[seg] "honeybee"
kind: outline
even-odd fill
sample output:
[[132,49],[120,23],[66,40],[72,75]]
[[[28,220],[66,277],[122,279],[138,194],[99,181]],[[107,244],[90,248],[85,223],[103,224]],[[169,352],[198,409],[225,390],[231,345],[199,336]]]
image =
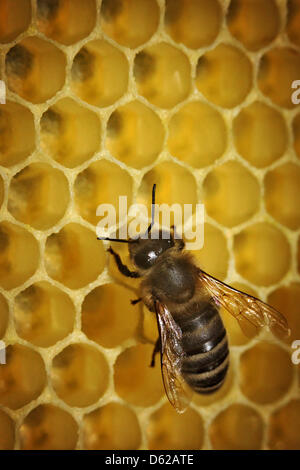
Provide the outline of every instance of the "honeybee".
[[[224,382],[229,367],[229,350],[227,336],[219,310],[222,306],[239,321],[241,326],[249,323],[258,329],[267,325],[274,334],[283,337],[288,336],[290,332],[285,318],[276,310],[259,299],[231,287],[203,271],[196,263],[191,253],[184,250],[185,244],[183,240],[174,236],[174,227],[168,232],[160,230],[155,238],[118,239],[100,236],[98,239],[128,243],[130,258],[137,270],[133,271],[123,264],[119,255],[110,247],[108,251],[114,258],[120,272],[127,277],[141,278],[140,290],[141,294],[140,298],[133,300],[133,304],[143,301],[147,308],[156,315],[159,337],[155,345],[150,366],[154,366],[156,353],[160,351],[162,377],[167,397],[178,413],[183,413],[189,405],[193,391],[202,394],[210,394],[218,390]],[[149,235],[154,224],[155,185],[152,187],[152,219],[147,231]]]

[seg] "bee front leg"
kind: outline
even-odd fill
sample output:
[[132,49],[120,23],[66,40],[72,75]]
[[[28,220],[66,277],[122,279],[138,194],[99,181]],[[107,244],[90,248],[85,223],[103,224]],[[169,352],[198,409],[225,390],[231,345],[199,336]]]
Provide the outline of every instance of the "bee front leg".
[[139,278],[140,276],[140,274],[138,272],[134,271],[130,271],[128,267],[122,263],[122,261],[119,255],[110,247],[107,251],[114,256],[118,269],[124,276],[134,278]]
[[135,305],[141,301],[142,301],[142,298],[136,298],[138,299],[134,299],[130,301],[132,305]]

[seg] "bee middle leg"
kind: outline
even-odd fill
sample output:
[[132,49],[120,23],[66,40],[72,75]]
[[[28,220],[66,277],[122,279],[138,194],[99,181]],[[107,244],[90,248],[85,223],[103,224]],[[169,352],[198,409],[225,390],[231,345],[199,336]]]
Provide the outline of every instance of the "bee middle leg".
[[155,367],[155,357],[158,352],[160,352],[161,347],[160,338],[158,338],[156,342],[153,350],[152,355],[150,366],[151,367]]
[[122,261],[119,255],[110,247],[109,248],[107,251],[114,256],[118,269],[121,273],[127,277],[135,278],[139,278],[140,276],[140,274],[138,272],[134,271],[130,271],[128,267],[122,263]]

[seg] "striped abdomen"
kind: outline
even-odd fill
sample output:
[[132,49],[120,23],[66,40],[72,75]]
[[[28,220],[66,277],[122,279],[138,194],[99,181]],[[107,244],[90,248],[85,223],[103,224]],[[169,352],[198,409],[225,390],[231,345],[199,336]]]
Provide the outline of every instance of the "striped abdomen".
[[183,361],[181,370],[183,376],[186,381],[195,392],[202,394],[206,394],[211,393],[219,389],[223,383],[228,369],[229,361],[229,352],[227,338],[225,329],[217,308],[213,303],[206,302],[195,305],[195,314],[192,319],[184,322],[178,322],[182,332],[182,347],[186,355]]

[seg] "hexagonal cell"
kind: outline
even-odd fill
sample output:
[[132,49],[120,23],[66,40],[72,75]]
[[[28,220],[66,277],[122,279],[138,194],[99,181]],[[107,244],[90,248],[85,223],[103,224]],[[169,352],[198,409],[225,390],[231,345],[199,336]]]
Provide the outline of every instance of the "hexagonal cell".
[[161,151],[163,146],[164,136],[164,129],[160,119],[156,113],[139,101],[132,101],[114,111],[108,120],[106,146],[113,156],[128,165],[139,169],[152,163]]
[[227,129],[223,118],[221,114],[207,103],[197,101],[186,104],[176,113],[172,117],[169,123],[168,148],[172,155],[196,168],[201,168],[211,164],[224,153],[227,143]]
[[97,349],[86,344],[76,343],[68,346],[61,351],[53,360],[51,372],[51,378],[54,389],[58,396],[66,403],[70,406],[81,407],[86,407],[96,402],[104,393],[107,387],[109,370],[105,357]]
[[40,395],[44,388],[47,380],[45,366],[40,354],[28,347],[18,344],[6,346],[6,364],[2,364],[0,368],[0,404],[8,407],[12,409],[17,409],[29,403]]
[[71,223],[64,226],[58,233],[54,233],[47,238],[45,249],[45,266],[49,276],[72,289],[80,288],[95,280],[103,270],[105,265],[105,255],[102,242],[98,240],[95,233],[79,224]]
[[108,449],[123,450],[135,450],[140,446],[141,440],[141,432],[138,420],[135,413],[128,406],[117,403],[110,403],[84,416],[83,423],[83,438],[84,448],[88,450],[104,450]]
[[201,56],[197,64],[196,85],[199,91],[210,101],[225,108],[232,108],[240,104],[247,96],[252,86],[252,68],[251,63],[247,56],[239,49],[233,46],[226,44],[219,44],[216,48],[207,52]]
[[249,172],[250,171],[236,161],[229,161],[212,170],[206,177],[203,184],[204,202],[206,210],[209,215],[220,223],[228,227],[232,227],[246,221],[250,218],[258,211],[260,202],[260,186],[255,176]]
[[300,33],[299,29],[300,19],[300,0],[288,0],[287,7],[288,7],[287,14],[287,20],[286,31],[289,38],[293,43],[299,47],[300,45]]
[[228,11],[227,20],[228,27],[232,35],[241,42],[250,50],[255,51],[266,46],[275,39],[279,31],[280,21],[279,11],[275,0],[251,0],[250,2],[247,0],[231,0]]
[[45,163],[33,163],[14,175],[10,184],[8,200],[8,210],[16,219],[39,230],[46,230],[57,223],[63,216],[68,206],[70,197],[68,185],[68,180],[62,172]]
[[[137,202],[146,205],[148,212],[150,218],[151,211],[151,192],[153,184],[156,183],[156,204],[160,205],[165,204],[171,205],[176,204],[180,205],[182,209],[182,215],[184,215],[184,204],[190,204],[194,213],[197,201],[197,191],[196,182],[192,174],[183,167],[172,162],[165,162],[156,166],[145,175],[140,186],[137,197]],[[174,224],[178,226],[178,222],[182,223],[182,217],[179,222],[175,220],[174,212],[170,212],[170,225]],[[162,215],[162,211],[156,210],[157,219],[161,225],[163,220]],[[164,211],[165,216],[167,211]],[[163,224],[168,226],[168,223]]]
[[127,349],[118,356],[114,366],[114,375],[115,389],[118,395],[128,402],[134,405],[146,407],[157,403],[163,394],[163,389],[160,366],[157,360],[154,368],[149,367],[151,360],[154,345],[138,345]]
[[137,85],[138,93],[143,96],[150,102],[156,106],[169,109],[185,99],[189,94],[191,86],[191,79],[190,81],[191,70],[190,63],[186,55],[180,50],[164,42],[162,42],[144,49],[136,55],[134,65],[134,74]]
[[233,404],[217,415],[210,426],[210,439],[215,450],[250,450],[261,449],[263,437],[263,431],[264,425],[261,416],[251,407],[241,404]]
[[226,277],[228,268],[229,256],[226,239],[222,232],[211,224],[205,223],[204,228],[204,244],[202,249],[191,252],[195,257],[198,264],[202,269],[217,278],[222,280]]
[[[119,212],[119,197],[123,196],[127,197],[127,207],[131,206],[132,196],[132,178],[128,173],[117,165],[106,160],[100,160],[92,164],[82,172],[78,174],[74,184],[75,201],[78,211],[83,218],[95,225],[101,220],[97,214],[97,209],[100,204],[109,204],[114,207],[116,214],[116,222],[122,222],[123,218],[122,210]],[[121,220],[119,221],[119,216]]]
[[8,88],[23,98],[33,103],[40,103],[44,102],[56,94],[63,86],[65,82],[65,76],[66,58],[64,53],[52,44],[37,37],[27,37],[11,48],[6,55],[5,62]]
[[276,283],[283,278],[289,268],[290,262],[290,247],[288,241],[280,230],[268,223],[261,222],[248,227],[236,235],[234,241],[234,252],[236,269],[244,278],[253,283],[260,286],[268,286]]
[[300,283],[292,283],[288,285],[278,288],[269,295],[268,299],[268,303],[273,306],[285,316],[288,322],[291,333],[290,337],[286,338],[286,342],[290,344],[295,340],[300,339],[300,318],[299,314],[300,292]]
[[2,410],[0,410],[0,450],[13,450],[14,448],[15,436],[15,424],[13,420],[11,419],[9,415]]
[[292,108],[295,106],[292,101],[292,94],[293,90],[290,85],[296,80],[299,79],[300,73],[300,52],[294,49],[285,47],[279,47],[268,51],[262,56],[259,67],[258,74],[258,85],[261,91],[276,104],[285,108]]
[[3,295],[1,293],[0,295],[0,340],[4,335],[7,327],[9,315],[9,309],[7,301]]
[[83,2],[80,0],[37,0],[37,22],[39,30],[47,36],[66,45],[72,44],[88,36],[95,26],[97,13],[96,4],[95,0],[86,0]]
[[0,43],[7,43],[15,39],[18,35],[27,30],[28,26],[30,25],[32,12],[31,9],[31,0],[2,0],[0,7],[1,28],[0,29]]
[[35,147],[35,134],[34,119],[32,113],[25,107],[17,103],[7,101],[4,107],[0,107],[0,134],[1,138],[0,143],[0,165],[7,167],[20,163],[34,151]]
[[38,267],[40,255],[38,241],[27,230],[9,222],[2,222],[0,226],[0,285],[5,289],[11,289],[22,284],[33,275],[37,268]]
[[16,331],[18,336],[40,347],[48,347],[53,345],[68,335],[73,329],[75,314],[75,310],[74,305],[68,295],[56,287],[46,282],[42,281],[32,285],[16,296],[14,304],[14,320]]
[[147,435],[148,445],[150,450],[180,449],[201,449],[204,438],[204,429],[202,417],[197,412],[192,409],[188,409],[184,414],[178,414],[168,403],[160,408],[150,416],[150,420],[147,429]]
[[128,84],[128,64],[125,54],[104,40],[94,40],[85,44],[76,55],[73,62],[71,73],[71,85],[74,92],[83,100],[95,106],[102,107],[108,106],[114,103],[126,92]]
[[235,146],[242,157],[258,168],[266,167],[282,156],[286,149],[288,144],[288,136],[286,124],[282,115],[275,109],[261,102],[257,101],[242,109],[233,122],[233,134]]
[[166,0],[165,21],[165,29],[175,42],[182,43],[191,49],[196,49],[207,46],[213,42],[219,33],[222,19],[222,10],[218,0]]
[[[238,346],[243,345],[249,342],[251,338],[257,335],[260,330],[244,318],[239,319],[235,318],[232,314],[222,307],[221,307],[220,311],[225,328],[228,335],[229,340],[229,344],[233,346]],[[230,284],[232,287],[252,296],[259,297],[256,291],[245,284],[237,282]]]
[[299,229],[300,225],[300,166],[292,163],[287,163],[267,173],[264,180],[265,188],[265,202],[267,211],[277,220],[284,225],[293,230]]
[[20,435],[20,448],[23,450],[73,450],[76,446],[78,435],[78,427],[76,422],[70,414],[64,410],[51,404],[42,404],[33,409],[24,419],[19,431]]
[[266,404],[271,403],[281,398],[288,390],[292,382],[293,374],[292,362],[289,353],[278,346],[271,343],[261,342],[243,353],[240,359],[240,387],[245,396],[254,402],[261,404]]
[[131,48],[135,48],[148,41],[158,28],[160,11],[156,0],[118,0],[117,2],[113,0],[103,0],[101,6],[101,25],[103,32],[120,44]]
[[300,159],[300,114],[297,114],[293,121],[292,126],[293,133],[294,147],[295,151]]
[[138,324],[139,313],[136,307],[131,305],[130,300],[134,298],[134,294],[122,286],[114,284],[107,284],[98,287],[90,292],[85,298],[82,307],[82,330],[90,339],[107,348],[112,348],[117,346],[127,339],[134,335]]
[[270,417],[268,439],[268,446],[274,450],[300,450],[300,438],[299,434],[300,418],[300,400],[291,400],[290,402],[273,413]]
[[99,117],[94,113],[86,108],[79,105],[70,98],[63,98],[57,102],[52,106],[42,115],[40,123],[41,127],[41,146],[44,152],[50,155],[57,162],[69,168],[73,168],[91,158],[96,152],[100,150],[101,140],[101,125]]

